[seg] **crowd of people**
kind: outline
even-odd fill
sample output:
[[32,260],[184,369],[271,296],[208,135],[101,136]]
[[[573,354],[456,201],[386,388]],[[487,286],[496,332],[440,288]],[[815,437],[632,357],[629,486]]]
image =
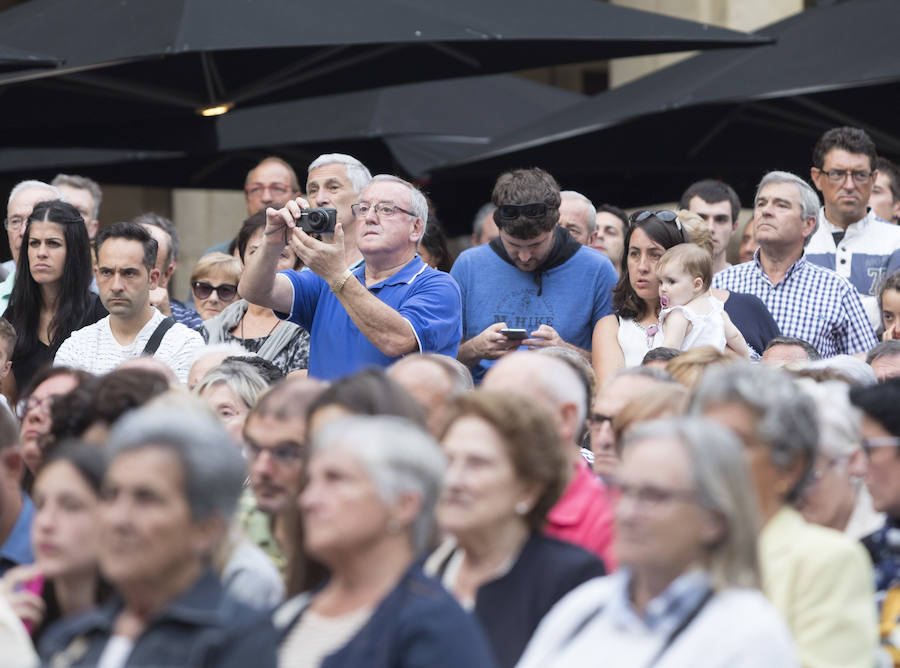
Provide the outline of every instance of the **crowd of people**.
[[[813,148],[810,180],[780,170],[762,174],[738,253],[728,255],[742,206],[733,188],[713,178],[688,185],[676,209],[626,212],[567,190],[540,167],[503,172],[474,221],[470,247],[453,260],[432,203],[416,186],[394,175],[375,175],[351,155],[325,153],[309,164],[305,185],[284,159],[267,157],[246,175],[247,218],[232,239],[210,248],[190,270],[190,300],[170,294],[179,252],[177,225],[154,212],[121,222],[99,224],[100,186],[81,175],[18,183],[10,192],[5,223],[13,259],[2,268],[0,340],[0,664],[11,668],[39,666],[497,667],[660,666],[859,668],[900,666],[900,175],[863,130],[843,126],[824,133]],[[314,233],[308,224],[310,209],[331,209],[334,232]]]

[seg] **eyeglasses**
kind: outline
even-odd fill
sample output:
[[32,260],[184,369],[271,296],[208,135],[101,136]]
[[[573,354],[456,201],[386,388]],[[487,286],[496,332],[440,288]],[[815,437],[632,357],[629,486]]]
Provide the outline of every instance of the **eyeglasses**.
[[548,210],[548,204],[540,202],[517,205],[511,204],[500,205],[497,209],[499,218],[506,220],[513,220],[520,216],[533,219],[545,216]]
[[629,498],[646,509],[653,509],[675,500],[687,502],[697,502],[696,492],[689,490],[664,488],[651,485],[637,486],[619,482],[615,484],[620,494],[621,499]]
[[13,229],[18,229],[22,227],[27,223],[27,219],[22,217],[13,217],[4,219],[4,226],[6,230]]
[[645,210],[646,211],[636,212],[630,216],[629,221],[631,225],[641,222],[652,216],[665,223],[674,223],[678,230],[682,230],[682,225],[675,212],[668,210],[659,210],[655,211]]
[[351,211],[356,218],[365,218],[368,214],[370,210],[374,210],[377,217],[382,218],[390,218],[394,216],[399,212],[412,216],[417,217],[416,214],[393,204],[381,203],[369,204],[371,203],[362,202],[351,206]]
[[191,282],[191,285],[193,294],[196,299],[207,299],[215,291],[219,299],[225,302],[228,302],[234,299],[237,293],[237,286],[233,284],[223,284],[216,286],[211,285],[210,283],[198,281]]
[[830,460],[822,467],[817,469],[813,469],[810,476],[810,486],[815,484],[822,479],[829,470],[836,469],[838,473],[842,473],[845,469],[848,462],[848,457],[838,457]]
[[302,457],[301,448],[296,445],[291,445],[285,444],[270,448],[264,448],[252,442],[247,442],[245,451],[249,459],[256,460],[264,452],[268,454],[274,461],[280,464],[290,464],[295,462]]
[[843,184],[849,174],[852,178],[853,182],[859,185],[867,184],[872,179],[874,172],[862,170],[827,170],[817,169],[820,173],[825,175],[832,184]]
[[249,196],[256,197],[260,197],[267,189],[272,195],[283,196],[291,192],[291,189],[289,185],[274,183],[269,184],[255,184],[245,187],[245,191]]
[[861,448],[867,457],[870,457],[873,450],[877,448],[896,447],[900,447],[900,437],[890,436],[870,439],[862,438],[860,444]]
[[25,418],[26,414],[35,409],[41,409],[44,413],[49,415],[53,402],[55,396],[49,396],[43,399],[36,397],[30,397],[20,400],[16,403],[15,410],[16,415],[20,420]]

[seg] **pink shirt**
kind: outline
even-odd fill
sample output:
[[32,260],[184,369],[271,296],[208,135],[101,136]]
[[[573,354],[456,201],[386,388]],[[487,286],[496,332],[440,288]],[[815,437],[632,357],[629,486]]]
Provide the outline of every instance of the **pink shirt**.
[[564,491],[562,496],[548,514],[544,532],[548,536],[575,544],[597,555],[603,560],[608,572],[612,572],[616,565],[612,550],[615,534],[613,505],[608,491],[602,482],[591,470],[585,462],[581,462],[577,467],[576,473]]

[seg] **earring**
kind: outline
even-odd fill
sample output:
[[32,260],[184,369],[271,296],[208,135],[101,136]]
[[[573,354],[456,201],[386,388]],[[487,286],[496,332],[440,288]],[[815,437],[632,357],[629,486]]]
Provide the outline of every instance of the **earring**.
[[527,514],[530,510],[529,504],[524,501],[520,501],[515,504],[514,509],[518,515],[523,516]]

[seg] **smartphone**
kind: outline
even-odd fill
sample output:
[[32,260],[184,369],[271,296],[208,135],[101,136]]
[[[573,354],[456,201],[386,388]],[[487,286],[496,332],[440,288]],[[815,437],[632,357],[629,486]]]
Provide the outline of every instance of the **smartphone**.
[[499,332],[504,335],[511,340],[522,340],[528,338],[528,332],[524,329],[520,329],[507,328],[499,330]]
[[[22,585],[22,589],[26,590],[38,596],[41,596],[44,585],[44,577],[39,575]],[[25,627],[29,634],[31,634],[33,630],[33,625],[30,621],[22,620]]]

